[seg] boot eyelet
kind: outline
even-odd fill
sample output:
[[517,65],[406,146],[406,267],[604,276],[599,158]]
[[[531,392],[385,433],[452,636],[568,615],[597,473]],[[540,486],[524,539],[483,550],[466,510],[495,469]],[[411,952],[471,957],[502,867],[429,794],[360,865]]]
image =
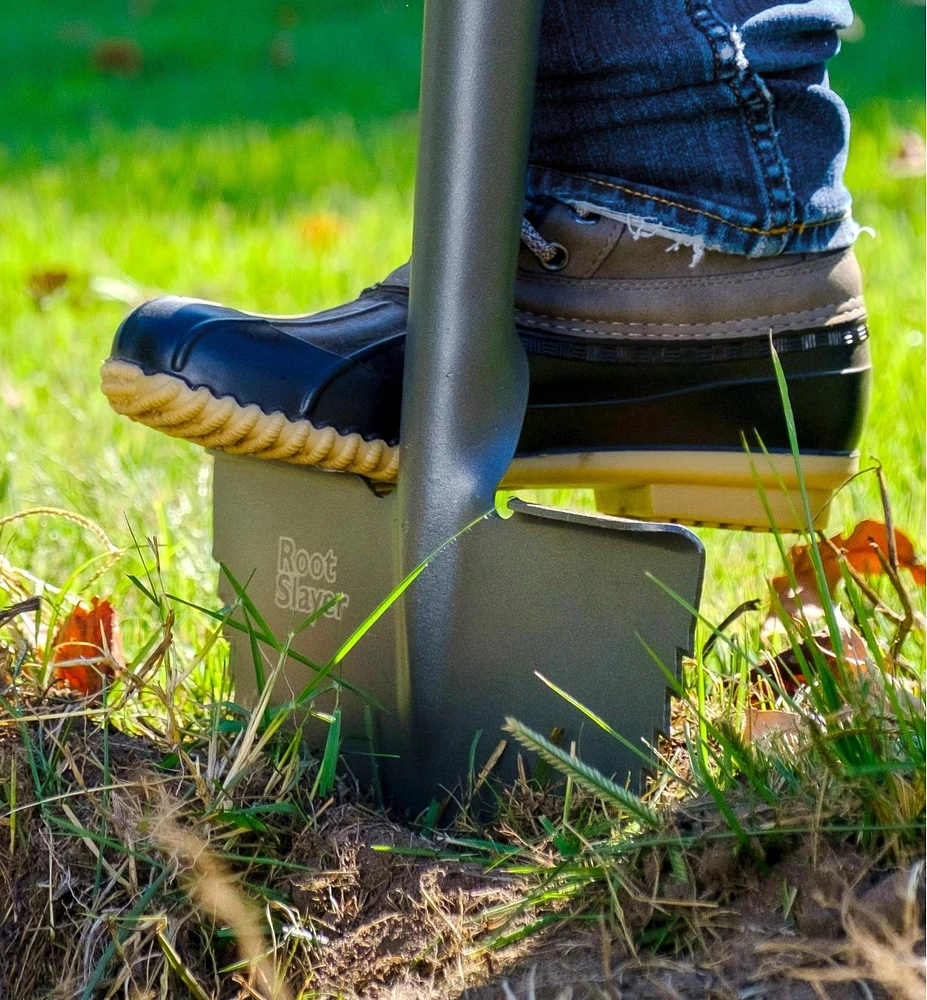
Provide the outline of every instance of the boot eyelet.
[[559,243],[552,243],[551,246],[555,251],[555,256],[548,261],[541,260],[540,262],[543,268],[550,271],[559,271],[566,267],[569,261],[569,252],[566,247]]
[[573,221],[581,225],[594,225],[598,223],[601,217],[600,215],[594,213],[580,214],[575,208],[570,207],[569,211]]

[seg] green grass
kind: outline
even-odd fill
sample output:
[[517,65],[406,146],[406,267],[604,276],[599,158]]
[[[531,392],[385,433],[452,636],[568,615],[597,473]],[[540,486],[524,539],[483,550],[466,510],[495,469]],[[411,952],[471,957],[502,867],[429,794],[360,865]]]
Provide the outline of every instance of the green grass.
[[[92,287],[96,278],[131,281],[145,296],[164,289],[277,312],[334,305],[405,259],[409,241],[413,135],[408,123],[373,126],[361,133],[346,123],[334,126],[306,125],[274,133],[256,125],[246,130],[214,129],[196,136],[151,132],[113,139],[96,150],[78,149],[72,157],[6,179],[0,210],[0,299],[5,329],[0,345],[0,389],[5,410],[0,501],[5,512],[39,504],[75,508],[104,526],[124,545],[128,542],[127,522],[141,538],[157,533],[162,544],[166,574],[194,582],[193,593],[212,593],[214,570],[208,559],[209,463],[202,450],[169,442],[114,417],[97,389],[99,368],[127,304],[102,300]],[[24,523],[3,544],[7,556],[49,580],[61,580],[89,551],[67,527]],[[31,274],[58,269],[70,275],[62,296],[39,309],[27,293]],[[300,235],[305,220],[323,212],[343,222],[335,244],[322,254]],[[75,550],[56,545],[59,530]]]
[[[101,298],[99,279],[119,279],[146,295],[170,290],[273,313],[308,310],[342,302],[404,260],[410,244],[419,9],[413,4],[238,5],[232,19],[216,4],[193,10],[177,2],[129,4],[61,2],[14,11],[1,42],[9,82],[0,129],[0,402],[4,409],[0,510],[49,504],[74,509],[104,525],[120,546],[128,542],[127,524],[141,537],[158,535],[165,572],[189,598],[211,593],[215,573],[209,558],[208,460],[197,448],[162,438],[114,417],[95,388],[96,370],[128,305]],[[868,32],[834,63],[859,104],[848,176],[860,220],[878,233],[859,242],[871,313],[876,374],[872,413],[862,450],[885,465],[899,521],[922,545],[924,389],[924,211],[921,180],[888,173],[903,130],[921,119],[909,75],[895,73],[878,25],[913,24],[911,10],[891,5],[882,12],[862,6]],[[705,531],[709,556],[708,608],[719,615],[760,589],[773,553],[768,540]],[[61,580],[93,549],[69,526],[38,521],[21,524],[2,541],[7,557],[49,581]],[[87,60],[94,39],[132,37],[145,53],[144,69],[136,79],[117,79],[94,71]],[[835,506],[835,528],[878,511],[876,485],[871,477],[856,484]],[[47,271],[67,272],[66,286],[40,309],[29,295],[30,276]],[[306,222],[320,215],[336,219],[331,240],[306,238]],[[292,44],[292,64],[275,66],[267,47],[283,32]],[[121,568],[106,583],[118,593]],[[875,100],[880,85],[892,100]]]
[[[82,525],[52,516],[23,518],[0,530],[0,608],[13,601],[18,566],[51,585],[111,597],[120,612],[131,671],[150,670],[140,693],[117,683],[105,711],[120,727],[148,733],[153,773],[176,767],[182,820],[235,869],[250,897],[277,905],[280,872],[306,859],[290,853],[333,785],[336,727],[323,755],[312,755],[281,725],[290,706],[249,715],[229,705],[216,619],[183,603],[214,609],[217,569],[210,556],[210,463],[203,451],[115,417],[97,389],[97,370],[132,299],[170,290],[273,313],[312,310],[344,301],[405,259],[410,245],[420,5],[368,1],[188,5],[175,0],[59,1],[7,11],[0,43],[5,86],[0,124],[0,516],[35,506],[66,508],[99,523],[126,555],[99,578],[106,546]],[[745,616],[710,656],[688,665],[675,750],[692,769],[681,777],[666,769],[644,802],[543,745],[545,761],[568,774],[567,795],[553,800],[533,783],[499,793],[508,832],[478,827],[432,854],[486,863],[528,879],[534,891],[519,894],[496,915],[497,943],[564,916],[623,928],[620,887],[651,895],[649,851],[670,883],[690,881],[699,851],[717,840],[760,856],[783,829],[831,828],[869,850],[903,860],[923,824],[922,629],[906,642],[898,671],[919,694],[912,702],[891,694],[894,623],[851,588],[842,590],[845,610],[854,613],[885,695],[880,702],[840,666],[834,676],[801,625],[790,637],[816,679],[798,704],[779,698],[802,718],[798,746],[745,746],[740,734],[760,647],[758,615]],[[861,450],[884,464],[896,520],[924,549],[924,203],[922,178],[898,176],[890,169],[906,129],[923,130],[921,14],[914,5],[869,1],[858,5],[867,30],[834,64],[833,78],[853,104],[854,132],[848,175],[860,222],[877,230],[857,244],[866,279],[876,371],[871,416]],[[172,917],[156,940],[180,980],[209,982],[217,965],[233,960],[207,914],[198,916],[167,866],[164,837],[140,825],[130,848],[120,836],[119,789],[85,796],[61,761],[68,747],[107,789],[115,772],[134,789],[134,763],[109,752],[109,728],[81,730],[81,715],[56,712],[18,726],[23,752],[0,770],[0,850],[39,851],[45,865],[49,837],[83,878],[90,857],[88,922],[109,906],[121,916],[111,939],[102,939],[82,980],[85,990],[120,968],[116,953],[141,954],[157,913]],[[766,579],[781,571],[779,539],[704,530],[709,566],[703,612],[710,625],[747,598],[766,596]],[[91,46],[106,36],[132,38],[144,53],[144,68],[133,80],[102,75],[89,65]],[[859,478],[834,505],[833,531],[882,513],[876,479]],[[694,938],[684,906],[650,922],[646,933],[665,950]],[[682,830],[671,807],[687,784],[711,798],[711,818]],[[68,277],[61,289],[38,302],[29,288],[53,271]],[[83,956],[87,921],[59,931]],[[314,961],[312,950],[293,939],[287,961]],[[177,614],[173,646],[158,659],[172,611]],[[546,737],[520,729],[518,738],[535,747]],[[21,926],[45,920],[45,899]],[[32,709],[3,705],[2,720]],[[269,674],[286,641],[276,637]],[[898,596],[882,588],[897,612]]]
[[[40,5],[28,4],[7,12],[0,41],[5,67],[1,140],[16,158],[67,154],[70,148],[96,130],[131,131],[148,124],[167,129],[261,122],[271,126],[290,126],[315,117],[341,117],[368,122],[416,110],[418,88],[421,1],[341,0],[241,0],[232,11],[217,0],[188,4],[178,0],[51,0]],[[101,76],[89,63],[94,44],[109,38],[128,39],[139,46],[145,64],[135,79]]]
[[[151,610],[126,577],[141,570],[133,539],[158,538],[162,585],[188,602],[211,604],[217,570],[210,558],[209,460],[202,450],[114,417],[96,387],[96,371],[132,299],[170,290],[273,313],[312,310],[344,301],[406,259],[410,245],[419,7],[376,3],[239,5],[232,19],[216,4],[193,9],[176,1],[79,4],[63,1],[11,12],[0,46],[10,80],[0,124],[0,515],[39,505],[77,511],[102,526],[127,556],[91,586],[117,602],[130,652],[143,649],[151,634]],[[877,232],[858,243],[870,307],[875,376],[871,415],[861,450],[885,467],[896,521],[924,547],[924,203],[922,178],[899,176],[890,169],[906,129],[922,129],[923,107],[910,71],[919,54],[914,7],[860,5],[867,32],[834,63],[834,79],[854,100],[854,133],[847,177],[860,221]],[[773,538],[703,530],[709,566],[703,611],[715,622],[746,598],[763,595],[778,558]],[[8,526],[0,537],[0,554],[41,579],[58,586],[101,551],[97,539],[70,521],[36,516]],[[91,68],[92,44],[108,36],[134,39],[145,56],[137,78],[115,79]],[[834,503],[833,531],[882,512],[876,480],[871,474],[858,480]],[[178,640],[193,651],[207,635],[204,617],[179,610]],[[47,272],[62,272],[68,279],[59,291],[38,302],[29,288]],[[200,669],[205,690],[215,689],[222,653],[216,648]],[[85,593],[100,564],[94,561],[74,579],[72,590]],[[284,35],[293,59],[272,57]],[[911,43],[896,52],[897,32],[908,32]],[[757,622],[743,623],[754,640]]]
[[[899,860],[922,849],[924,816],[923,622],[915,624],[909,588],[886,568],[894,589],[893,601],[884,592],[881,606],[843,564],[842,594],[831,593],[824,569],[824,548],[806,534],[821,601],[821,613],[786,614],[777,596],[771,603],[788,638],[786,657],[774,662],[758,642],[721,635],[713,653],[702,645],[678,681],[665,670],[686,723],[676,723],[673,736],[658,749],[657,773],[646,802],[511,717],[504,729],[578,788],[591,793],[619,818],[600,827],[591,824],[577,837],[565,814],[560,827],[547,830],[562,856],[539,867],[536,894],[518,902],[524,909],[558,891],[571,898],[570,915],[606,912],[623,925],[626,897],[613,891],[654,869],[653,850],[660,852],[662,870],[674,881],[690,888],[701,881],[712,899],[718,891],[718,873],[699,874],[701,852],[716,839],[730,841],[725,854],[747,860],[755,873],[767,874],[788,838],[849,838],[873,856],[883,852]],[[659,934],[658,947],[687,949],[700,930],[677,917],[647,932]],[[693,804],[675,813],[671,799],[681,793],[690,801],[700,795],[714,828],[692,832]],[[774,356],[793,456],[798,460],[798,443],[784,375]],[[554,687],[561,695],[619,743],[622,739],[601,718]],[[678,774],[671,744],[685,739],[690,774]],[[776,727],[764,734],[753,727],[772,708]],[[786,567],[790,566],[784,539],[776,532],[772,538]],[[800,487],[806,523],[814,517],[804,486]],[[908,614],[893,616],[884,609],[896,601]],[[802,683],[788,684],[798,674]]]

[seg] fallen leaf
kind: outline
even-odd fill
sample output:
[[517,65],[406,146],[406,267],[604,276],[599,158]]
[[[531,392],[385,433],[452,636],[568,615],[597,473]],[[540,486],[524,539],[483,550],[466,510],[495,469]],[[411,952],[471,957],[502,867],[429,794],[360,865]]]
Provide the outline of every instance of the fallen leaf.
[[776,735],[799,735],[800,729],[801,717],[796,713],[778,710],[768,710],[749,708],[746,713],[743,738],[745,743],[752,743],[764,739],[768,741]]
[[924,138],[919,132],[911,130],[904,133],[893,156],[888,163],[888,171],[898,177],[916,177],[923,176],[927,170],[927,151]]
[[47,305],[56,294],[62,291],[70,279],[70,273],[65,270],[50,270],[34,270],[29,276],[27,284],[27,290],[30,296],[36,304],[43,307]]
[[824,602],[819,590],[816,577],[813,572],[800,575],[796,572],[794,585],[788,575],[777,576],[770,581],[770,589],[776,595],[780,608],[771,607],[761,629],[761,638],[766,639],[776,633],[784,633],[785,629],[780,619],[780,613],[797,620],[804,619],[809,622],[821,621],[824,617]]
[[96,695],[102,690],[104,679],[113,678],[116,667],[123,668],[121,642],[115,612],[110,602],[93,597],[89,609],[78,605],[58,629],[54,638],[54,682],[56,686],[66,687],[82,695]]
[[302,240],[311,246],[314,250],[322,252],[328,250],[345,230],[345,225],[342,219],[333,213],[321,212],[303,218],[298,224],[299,232]]
[[872,665],[864,639],[846,618],[839,606],[835,606],[834,613],[842,646],[842,659],[837,658],[828,629],[823,629],[816,632],[796,648],[788,647],[778,654],[767,653],[771,661],[769,666],[759,666],[751,672],[751,682],[754,687],[762,680],[772,681],[775,692],[781,691],[790,698],[795,696],[799,688],[808,682],[802,667],[802,661],[810,666],[816,662],[811,644],[822,654],[829,669],[838,678],[844,668],[852,675],[868,673]]
[[107,38],[95,44],[91,54],[91,64],[98,72],[127,79],[138,76],[143,67],[144,61],[142,50],[134,40],[127,38]]
[[[869,519],[859,523],[849,537],[845,538],[841,535],[833,536],[830,540],[837,548],[844,551],[848,562],[861,573],[872,575],[880,575],[883,571],[882,564],[872,547],[874,543],[887,557],[890,550],[888,531],[886,524],[880,521]],[[909,571],[916,583],[921,586],[925,586],[925,565],[917,558],[912,540],[901,529],[895,528],[893,533],[899,567]],[[831,550],[830,558],[836,561],[836,556]]]
[[[833,611],[838,628],[842,650],[842,662],[851,674],[859,675],[868,671],[870,663],[865,642],[862,637],[845,617],[840,607],[836,606]],[[829,630],[824,629],[811,636],[811,640],[824,657],[832,673],[837,677],[840,673],[840,661],[835,651]],[[812,653],[806,642],[802,647],[806,662],[812,662]],[[783,655],[787,656],[794,653],[787,649]]]
[[277,10],[277,21],[281,28],[286,29],[292,29],[298,26],[301,20],[301,16],[299,11],[296,7],[289,3],[285,3],[280,5]]
[[[843,662],[850,671],[857,674],[867,672],[871,664],[865,641],[843,614],[841,608],[837,606],[834,611],[842,647]],[[832,670],[837,671],[837,655],[834,650],[829,631],[824,631],[813,636],[815,643],[831,664]]]
[[[841,555],[854,570],[865,575],[881,575],[885,570],[873,546],[877,547],[887,559],[890,550],[888,529],[884,522],[868,519],[859,523],[849,535],[837,534],[829,539],[830,544],[818,545],[828,594],[832,595],[842,576],[840,565]],[[793,576],[786,574],[775,577],[770,583],[771,590],[776,594],[784,612],[794,618],[813,622],[824,618],[824,601],[815,571],[810,544],[795,545],[788,554]],[[916,584],[926,586],[925,564],[917,557],[912,540],[901,529],[895,528],[893,535],[899,568],[907,569]],[[763,637],[782,629],[773,609],[762,626]]]
[[293,64],[295,57],[295,49],[292,41],[288,34],[280,31],[270,43],[268,47],[268,56],[269,60],[274,67],[281,68],[285,68],[289,67]]

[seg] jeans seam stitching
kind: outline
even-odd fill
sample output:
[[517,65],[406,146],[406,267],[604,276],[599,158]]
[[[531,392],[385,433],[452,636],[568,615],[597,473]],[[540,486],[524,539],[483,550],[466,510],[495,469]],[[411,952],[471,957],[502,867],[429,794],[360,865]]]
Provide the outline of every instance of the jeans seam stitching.
[[[785,226],[771,226],[762,232],[766,235],[782,235],[795,225],[795,198],[791,187],[787,165],[776,142],[772,111],[772,98],[759,76],[747,66],[725,65],[720,54],[720,46],[733,44],[732,27],[719,17],[709,0],[686,0],[686,8],[693,26],[703,35],[712,52],[716,80],[728,87],[736,99],[761,170],[763,194],[770,222],[785,216]],[[711,18],[714,27],[724,31],[724,37],[714,35],[700,21]],[[772,164],[778,168],[780,176],[770,185],[769,168]],[[701,19],[695,16],[696,6],[704,15]],[[769,134],[764,136],[758,127],[761,123]],[[739,227],[748,231],[758,231]]]
[[612,188],[640,198],[669,206],[689,213],[701,215],[743,232],[761,236],[780,235],[794,232],[799,234],[809,229],[831,225],[844,221],[850,217],[850,212],[846,211],[831,219],[808,222],[795,222],[784,226],[766,229],[757,227],[744,226],[729,220],[718,214],[635,189],[629,186],[591,177],[583,174],[573,174],[540,166],[541,170],[584,181],[597,185]]

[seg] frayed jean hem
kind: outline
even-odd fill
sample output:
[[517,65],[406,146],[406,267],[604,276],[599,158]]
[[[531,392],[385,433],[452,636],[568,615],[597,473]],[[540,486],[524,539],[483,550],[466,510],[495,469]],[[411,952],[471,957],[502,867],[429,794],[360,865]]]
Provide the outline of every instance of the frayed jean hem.
[[694,262],[707,250],[752,257],[761,257],[842,249],[851,246],[863,230],[853,218],[849,205],[840,214],[804,222],[766,228],[762,222],[741,211],[710,204],[689,204],[672,194],[592,174],[571,174],[544,167],[531,166],[527,178],[527,198],[529,202],[550,198],[572,205],[575,209],[606,215],[626,223],[634,235],[658,235],[693,249]]

